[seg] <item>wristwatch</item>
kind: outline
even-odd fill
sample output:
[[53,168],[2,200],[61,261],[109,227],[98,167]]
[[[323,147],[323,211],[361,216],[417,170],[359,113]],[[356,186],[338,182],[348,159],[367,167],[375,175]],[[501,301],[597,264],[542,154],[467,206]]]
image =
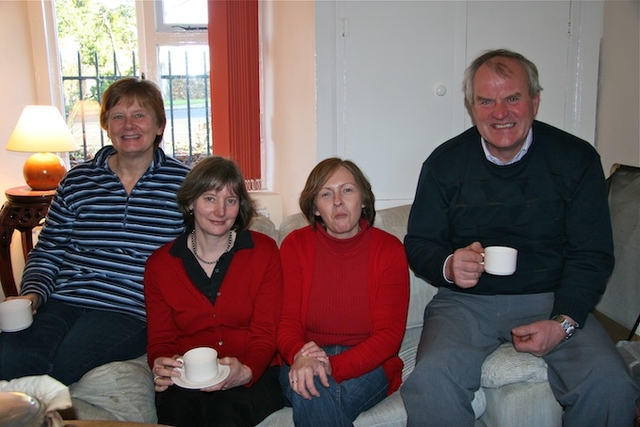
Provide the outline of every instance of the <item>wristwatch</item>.
[[574,333],[576,329],[577,325],[572,324],[564,315],[556,315],[550,320],[553,320],[559,323],[560,325],[564,330],[566,335],[564,339],[564,340],[568,340]]

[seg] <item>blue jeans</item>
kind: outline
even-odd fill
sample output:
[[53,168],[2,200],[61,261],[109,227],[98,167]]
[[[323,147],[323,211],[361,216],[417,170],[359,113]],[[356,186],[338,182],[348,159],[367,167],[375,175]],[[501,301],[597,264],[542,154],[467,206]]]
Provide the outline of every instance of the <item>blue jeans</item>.
[[[285,364],[280,369],[280,382],[285,398],[285,405],[293,407],[293,418],[295,426],[300,427],[304,426],[331,427],[351,426],[360,413],[371,408],[386,397],[389,385],[384,371],[381,366],[359,377],[343,381],[339,384],[329,376],[329,388],[322,385],[318,376],[314,377],[316,389],[320,392],[320,397],[314,397],[310,400],[306,400],[292,390],[289,384],[288,374],[291,367]],[[336,345],[323,347],[328,356],[339,354],[350,347]]]
[[5,380],[26,376],[47,374],[67,385],[77,381],[87,372],[93,368],[112,361],[135,358],[146,352],[146,322],[131,315],[107,311],[79,308],[51,298],[39,308],[30,327],[22,331],[0,334],[0,379]]

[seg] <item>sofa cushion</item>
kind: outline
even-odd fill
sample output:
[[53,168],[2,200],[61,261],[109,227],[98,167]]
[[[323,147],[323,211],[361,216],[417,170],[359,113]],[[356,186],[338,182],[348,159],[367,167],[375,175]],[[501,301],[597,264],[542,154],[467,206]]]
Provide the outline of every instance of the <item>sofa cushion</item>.
[[407,226],[411,205],[405,205],[387,209],[378,210],[374,224],[374,226],[384,230],[398,238],[402,242],[407,232]]
[[529,382],[511,384],[496,388],[486,388],[487,409],[481,420],[488,426],[549,427],[562,427],[562,407],[555,399],[548,382],[533,383]]
[[[398,390],[372,408],[361,413],[353,423],[354,427],[402,427],[406,426],[407,416],[401,396]],[[292,407],[286,407],[273,413],[260,423],[257,427],[294,427]],[[480,388],[475,394],[472,406],[477,419],[485,412],[486,404],[486,399],[484,391]]]
[[250,225],[250,229],[254,231],[260,232],[267,235],[273,239],[277,242],[278,238],[278,232],[275,227],[274,223],[267,217],[261,214],[255,216]]
[[88,372],[77,382],[70,386],[71,393],[75,415],[78,419],[115,419],[125,421],[152,423],[158,422],[155,407],[155,394],[152,375],[147,363],[146,354],[138,358],[125,361],[116,361],[95,368]]
[[521,382],[539,383],[547,381],[547,365],[543,358],[535,356],[529,353],[521,352],[516,351],[511,343],[505,343],[500,346],[490,355],[485,360],[482,367],[481,385],[484,387],[493,388],[501,387],[510,384]]
[[616,346],[626,363],[629,368],[631,375],[640,386],[640,341],[628,341],[624,340],[618,342]]
[[280,246],[285,237],[290,233],[295,230],[310,225],[302,213],[296,213],[285,218],[281,223],[280,227],[278,231],[278,237],[277,242],[279,247]]

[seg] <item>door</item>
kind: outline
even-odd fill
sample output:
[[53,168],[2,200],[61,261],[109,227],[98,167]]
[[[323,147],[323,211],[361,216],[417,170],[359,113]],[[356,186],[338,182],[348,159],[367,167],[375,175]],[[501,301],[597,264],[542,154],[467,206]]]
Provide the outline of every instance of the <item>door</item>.
[[[465,109],[461,85],[464,69],[472,59],[485,49],[509,48],[524,54],[538,66],[543,90],[539,119],[564,129],[575,120],[571,115],[581,103],[594,104],[598,75],[589,73],[597,66],[598,44],[590,39],[581,44],[575,41],[587,32],[596,40],[598,19],[597,10],[570,31],[570,20],[575,20],[580,7],[569,0],[547,1],[420,1],[387,0],[383,1],[364,1],[316,2],[317,144],[318,160],[334,155],[354,160],[370,178],[377,201],[377,209],[408,203],[413,199],[421,164],[437,146],[472,125]],[[591,97],[578,97],[586,87]],[[574,75],[583,72],[589,78],[581,80]],[[573,52],[579,44],[584,53]],[[576,58],[590,59],[577,63]]]

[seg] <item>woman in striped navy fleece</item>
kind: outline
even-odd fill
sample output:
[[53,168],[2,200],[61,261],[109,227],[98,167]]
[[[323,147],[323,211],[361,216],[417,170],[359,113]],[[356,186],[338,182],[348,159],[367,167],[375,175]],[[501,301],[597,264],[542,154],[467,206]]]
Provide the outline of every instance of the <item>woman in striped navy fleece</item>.
[[176,201],[176,193],[189,169],[165,154],[159,146],[165,129],[166,119],[161,92],[153,82],[131,78],[118,79],[103,94],[100,118],[101,124],[113,144],[101,149],[93,159],[71,169],[58,186],[37,245],[29,255],[22,279],[19,298],[32,300],[35,315],[32,326],[20,332],[0,334],[0,379],[10,379],[23,376],[47,374],[68,385],[74,382],[90,369],[111,361],[129,359],[142,355],[146,350],[146,325],[142,278],[147,257],[156,249],[180,235],[185,226]]

